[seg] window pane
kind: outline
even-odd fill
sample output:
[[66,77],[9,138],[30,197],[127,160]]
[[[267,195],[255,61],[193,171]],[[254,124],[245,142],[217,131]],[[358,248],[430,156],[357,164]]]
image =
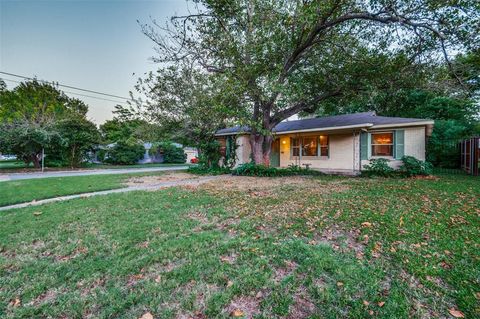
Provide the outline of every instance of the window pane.
[[303,138],[302,152],[302,156],[317,156],[317,137],[307,137]]
[[319,155],[324,156],[328,156],[328,147],[326,146],[321,146],[321,154]]
[[299,147],[293,147],[292,150],[292,156],[299,156]]
[[374,133],[376,134],[372,134],[372,144],[393,144],[393,133]]
[[320,144],[323,148],[323,146],[328,146],[328,136],[324,135],[322,135],[319,137],[320,143]]
[[391,145],[372,145],[372,156],[393,156],[393,146]]

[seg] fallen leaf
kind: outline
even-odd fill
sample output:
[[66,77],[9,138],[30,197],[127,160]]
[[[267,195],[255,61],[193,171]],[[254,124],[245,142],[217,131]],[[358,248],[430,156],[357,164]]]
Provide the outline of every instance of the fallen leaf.
[[19,306],[21,302],[19,298],[18,297],[10,301],[10,305],[13,307],[17,307]]
[[261,298],[263,297],[263,293],[260,291],[256,294],[256,298],[260,299]]
[[456,318],[463,318],[465,317],[463,313],[460,311],[453,308],[452,308],[448,310],[451,315]]
[[340,287],[344,286],[344,283],[342,282],[338,282],[336,283],[338,287]]
[[158,283],[161,281],[161,276],[159,275],[155,278],[155,282]]
[[227,283],[226,287],[230,287],[233,286],[233,281],[230,281],[230,279]]
[[142,315],[139,319],[154,319],[153,315],[149,312],[146,312],[146,313]]
[[231,316],[234,317],[243,317],[245,315],[243,311],[239,309],[234,309],[236,310],[232,311]]
[[380,307],[384,307],[382,306],[386,303],[383,301],[381,302],[379,302],[378,305]]
[[369,228],[372,227],[372,223],[368,222],[364,222],[360,225],[363,227]]
[[370,303],[368,301],[364,300],[363,299],[363,303],[365,306],[369,306]]

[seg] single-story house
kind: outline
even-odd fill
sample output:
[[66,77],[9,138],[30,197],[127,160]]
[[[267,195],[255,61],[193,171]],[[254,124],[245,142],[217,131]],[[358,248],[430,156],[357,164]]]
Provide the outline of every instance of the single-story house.
[[[359,113],[280,122],[273,130],[274,138],[270,160],[272,167],[286,167],[292,164],[334,173],[350,173],[357,174],[371,159],[380,158],[386,158],[390,160],[390,165],[395,168],[401,165],[400,159],[405,155],[409,155],[421,160],[425,160],[426,139],[431,133],[435,121],[423,119],[377,116],[375,112]],[[235,139],[237,146],[236,151],[237,165],[251,161],[251,150],[248,127],[238,126],[219,130],[215,135],[222,145],[226,145]]]

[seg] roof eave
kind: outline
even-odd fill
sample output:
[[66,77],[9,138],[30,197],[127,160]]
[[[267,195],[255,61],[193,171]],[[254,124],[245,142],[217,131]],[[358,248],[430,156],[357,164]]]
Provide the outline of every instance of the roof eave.
[[373,124],[371,123],[364,123],[360,124],[351,125],[343,126],[336,126],[332,127],[314,128],[310,129],[294,130],[278,132],[274,132],[275,135],[280,135],[296,133],[317,132],[326,131],[343,130],[347,129],[364,128],[368,128],[373,126]]
[[426,120],[424,121],[407,122],[403,123],[385,124],[374,125],[370,128],[372,129],[383,128],[405,127],[414,126],[418,126],[433,125],[435,121],[431,120]]

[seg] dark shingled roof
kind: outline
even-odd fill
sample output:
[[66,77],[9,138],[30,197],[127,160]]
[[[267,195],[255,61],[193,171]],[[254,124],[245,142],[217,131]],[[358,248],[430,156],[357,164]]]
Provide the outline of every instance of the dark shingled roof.
[[[328,128],[333,127],[337,127],[367,124],[379,125],[398,124],[427,121],[424,119],[376,116],[375,112],[362,112],[364,113],[359,113],[322,117],[282,122],[274,127],[273,132],[278,133],[293,131]],[[216,134],[233,134],[249,132],[249,128],[245,126],[238,126],[222,129],[217,131]]]

